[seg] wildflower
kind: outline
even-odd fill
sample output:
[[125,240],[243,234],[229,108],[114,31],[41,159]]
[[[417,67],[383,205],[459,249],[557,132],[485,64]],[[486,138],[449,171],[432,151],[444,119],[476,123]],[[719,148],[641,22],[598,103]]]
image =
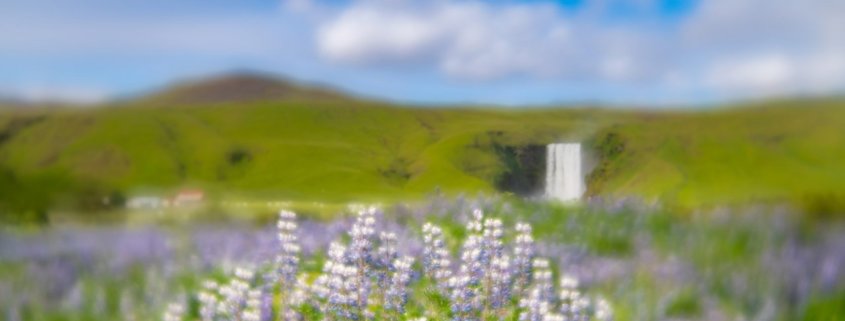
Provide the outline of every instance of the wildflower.
[[595,300],[595,307],[594,318],[598,321],[613,321],[613,313],[612,308],[608,302],[602,297],[600,297]]
[[222,299],[218,306],[217,313],[232,319],[237,319],[241,317],[246,307],[250,288],[250,284],[255,274],[251,269],[240,267],[235,269],[235,277],[227,284],[219,287],[219,293]]
[[411,280],[412,274],[412,266],[414,259],[408,256],[397,259],[394,263],[395,271],[391,277],[389,287],[386,293],[385,304],[385,309],[401,314],[404,313],[405,306],[407,302],[408,298],[407,288]]
[[184,304],[176,302],[172,303],[168,304],[167,308],[163,317],[163,321],[179,321],[183,320],[185,312]]
[[560,312],[569,320],[580,320],[586,317],[586,308],[588,307],[589,303],[586,298],[582,297],[578,289],[578,281],[575,277],[568,275],[563,275],[560,280]]
[[482,251],[480,259],[481,263],[485,266],[483,272],[484,281],[483,285],[486,302],[484,303],[489,307],[495,309],[501,308],[509,300],[510,294],[510,282],[511,278],[510,269],[510,260],[508,255],[504,251],[502,222],[498,219],[486,219],[484,223]]
[[532,229],[530,225],[526,223],[517,223],[515,228],[517,233],[514,242],[515,242],[513,252],[514,257],[513,262],[513,276],[514,280],[513,291],[516,295],[521,295],[524,290],[528,287],[532,277],[532,262],[535,256],[534,241],[532,235]]
[[345,280],[349,283],[348,290],[353,294],[353,300],[350,304],[360,312],[364,313],[369,303],[370,281],[371,269],[374,264],[373,251],[373,239],[375,232],[375,215],[378,210],[374,207],[370,207],[363,210],[359,211],[355,222],[349,232],[351,240],[348,255],[352,265],[353,274]]
[[469,233],[463,247],[461,255],[461,263],[457,275],[450,278],[449,286],[451,290],[450,296],[452,312],[456,321],[469,320],[477,320],[477,316],[482,304],[483,297],[480,296],[479,286],[484,275],[485,260],[484,245],[484,240],[482,235],[483,229],[482,221],[484,213],[477,209],[473,211],[472,219],[467,225],[467,229]]
[[448,283],[452,273],[450,269],[450,256],[444,240],[442,230],[438,227],[430,223],[426,223],[423,227],[423,239],[424,243],[423,256],[423,267],[425,275],[433,280],[437,287],[444,292],[448,291]]
[[395,270],[394,263],[398,257],[397,246],[397,239],[395,233],[383,232],[379,234],[379,247],[375,255],[375,259],[373,263],[373,270],[372,272],[376,279],[376,283],[379,289],[386,289],[389,285],[388,273]]
[[249,290],[247,293],[245,307],[241,314],[240,321],[260,321],[262,320],[261,316],[262,292],[258,290]]
[[279,247],[279,252],[276,259],[277,271],[282,289],[288,288],[293,285],[298,270],[300,247],[298,243],[297,232],[296,213],[282,210],[279,214],[279,218],[277,223]]
[[[418,320],[404,315],[412,290],[414,257],[399,257],[397,236],[391,233],[375,233],[375,208],[362,208],[349,231],[350,241],[348,247],[337,241],[329,245],[323,271],[310,285],[307,281],[308,274],[298,275],[299,249],[297,244],[295,214],[282,211],[278,224],[280,247],[274,266],[264,278],[271,286],[256,284],[255,270],[235,267],[233,279],[221,285],[207,280],[197,297],[200,321],[264,321],[273,313],[283,320],[303,320],[295,307],[310,304],[320,309],[327,320],[336,321],[373,319],[375,315],[372,308],[380,305],[388,318]],[[441,228],[429,223],[423,225],[423,274],[433,282],[448,301],[452,319],[458,321],[473,321],[508,318],[506,310],[514,299],[518,299],[519,321],[613,321],[613,314],[609,303],[600,297],[593,303],[579,292],[577,278],[563,274],[556,292],[549,260],[536,257],[530,225],[518,222],[512,251],[506,250],[502,220],[485,218],[481,210],[473,210],[467,226],[467,236],[462,246],[457,271],[450,269],[451,259]],[[182,320],[185,316],[185,303],[180,301],[169,305],[164,321]],[[283,305],[271,303],[276,285],[282,286]]]
[[357,274],[357,269],[353,266],[346,264],[346,248],[339,243],[335,242],[330,244],[328,253],[329,259],[324,266],[325,277],[319,281],[325,285],[326,291],[325,296],[327,303],[324,313],[341,318],[357,318],[358,314],[357,307],[357,295],[359,291],[357,282],[353,279]]
[[540,287],[534,286],[528,291],[528,295],[520,300],[519,306],[524,310],[519,315],[519,321],[545,321],[546,316],[550,314],[551,307],[551,303],[547,300],[543,298],[542,290]]
[[552,283],[552,273],[550,269],[550,265],[547,259],[538,258],[533,261],[533,287],[537,288],[541,299],[548,302],[555,302],[554,286]]
[[519,321],[545,321],[547,318],[551,320],[556,319],[557,315],[553,315],[552,309],[554,301],[553,285],[551,280],[552,276],[548,260],[539,258],[533,260],[532,264],[533,272],[533,281],[531,287],[527,289],[527,295],[520,300],[519,305],[524,309],[519,316]]
[[355,221],[349,232],[349,234],[351,241],[349,248],[349,254],[350,260],[354,261],[369,262],[372,258],[371,258],[373,242],[376,209],[371,207],[359,211]]
[[203,284],[203,290],[199,292],[197,299],[199,303],[199,312],[201,321],[213,321],[217,314],[218,299],[215,293],[218,288],[218,284],[213,281],[205,281]]
[[277,223],[279,247],[279,251],[276,260],[276,272],[278,276],[278,281],[280,286],[281,300],[280,314],[287,315],[290,303],[290,293],[294,286],[296,275],[298,271],[300,247],[298,243],[296,216],[294,212],[282,210],[279,214],[279,218]]

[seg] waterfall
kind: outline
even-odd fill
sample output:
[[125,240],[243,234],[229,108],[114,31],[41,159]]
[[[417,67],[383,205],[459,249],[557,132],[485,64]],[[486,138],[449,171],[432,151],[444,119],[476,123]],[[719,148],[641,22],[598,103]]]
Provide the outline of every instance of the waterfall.
[[548,144],[547,149],[546,186],[545,191],[546,197],[566,202],[571,202],[579,200],[583,193],[583,187],[581,171],[581,147],[580,143],[559,143],[555,144]]

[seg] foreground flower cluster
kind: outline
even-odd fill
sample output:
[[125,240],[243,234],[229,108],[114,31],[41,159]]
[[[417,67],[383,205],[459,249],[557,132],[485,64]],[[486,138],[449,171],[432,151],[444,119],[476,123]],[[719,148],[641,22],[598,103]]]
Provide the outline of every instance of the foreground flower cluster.
[[[164,314],[164,321],[198,320],[205,321],[223,321],[308,320],[419,320],[448,318],[457,321],[492,320],[557,321],[613,320],[611,305],[602,298],[591,299],[580,292],[577,278],[561,273],[557,283],[549,261],[536,256],[531,225],[517,222],[513,235],[506,233],[502,221],[494,218],[486,218],[481,210],[474,210],[466,227],[466,237],[456,257],[451,254],[444,231],[436,225],[427,222],[422,228],[424,250],[419,258],[399,254],[396,234],[376,230],[377,208],[360,208],[349,232],[347,242],[334,242],[329,245],[321,272],[301,271],[296,216],[293,212],[281,211],[277,223],[279,247],[275,260],[262,269],[238,268],[227,282],[206,281],[201,291],[191,298],[195,304],[183,301],[170,303]],[[409,310],[416,299],[440,302],[440,305],[428,305]],[[505,244],[506,237],[513,240],[511,247]]]

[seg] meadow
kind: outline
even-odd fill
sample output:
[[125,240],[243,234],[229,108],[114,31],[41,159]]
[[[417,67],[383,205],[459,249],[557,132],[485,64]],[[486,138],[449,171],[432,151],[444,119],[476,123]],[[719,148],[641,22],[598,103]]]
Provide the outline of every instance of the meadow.
[[530,107],[514,110],[473,107],[417,107],[356,100],[290,100],[210,103],[144,100],[84,109],[13,108],[0,113],[0,211],[7,220],[47,220],[53,210],[90,212],[108,209],[100,200],[111,197],[113,207],[134,194],[162,193],[186,187],[201,188],[215,198],[232,197],[330,202],[386,202],[418,200],[435,191],[451,194],[503,192],[526,196],[542,188],[540,182],[521,179],[542,176],[542,157],[536,148],[556,141],[581,141],[586,147],[588,196],[635,198],[689,210],[734,204],[763,203],[788,203],[827,215],[845,208],[845,165],[838,160],[845,159],[845,110],[841,99],[775,101],[690,111],[641,111],[619,109]]
[[[381,320],[838,320],[845,314],[845,232],[842,219],[845,203],[845,100],[839,98],[782,100],[688,110],[539,106],[508,109],[485,106],[407,106],[255,80],[258,91],[246,94],[227,83],[179,87],[156,95],[84,108],[37,106],[0,108],[0,306],[7,320]],[[586,193],[581,204],[562,205],[542,198],[546,143],[579,142],[583,143]],[[126,201],[137,195],[170,195],[185,188],[203,190],[206,200],[195,207],[126,210]]]
[[[845,255],[842,224],[815,224],[786,208],[761,206],[684,215],[638,202],[604,202],[596,201],[576,207],[505,197],[450,198],[438,195],[423,202],[389,205],[373,211],[360,204],[336,214],[333,220],[283,214],[277,226],[275,212],[266,212],[263,219],[251,221],[159,223],[151,225],[67,225],[34,230],[4,229],[0,243],[0,294],[6,320],[268,320],[277,318],[315,320],[331,319],[450,320],[504,319],[511,320],[572,320],[573,315],[588,320],[837,320],[843,313]],[[463,276],[478,272],[480,280],[498,265],[507,289],[513,291],[495,303],[487,283],[453,287],[440,275]],[[522,274],[526,256],[547,260],[548,266],[534,265],[529,274]],[[366,276],[343,273],[369,256]],[[388,289],[398,289],[402,302],[401,309],[388,305]],[[381,266],[384,256],[405,259],[404,268]],[[368,295],[365,306],[338,293]],[[432,262],[440,262],[441,275],[432,273]],[[480,264],[498,258],[510,264]],[[484,215],[483,222],[474,217],[475,210]],[[459,295],[453,289],[475,291]],[[520,288],[519,275],[528,275]],[[584,299],[574,306],[570,298]]]

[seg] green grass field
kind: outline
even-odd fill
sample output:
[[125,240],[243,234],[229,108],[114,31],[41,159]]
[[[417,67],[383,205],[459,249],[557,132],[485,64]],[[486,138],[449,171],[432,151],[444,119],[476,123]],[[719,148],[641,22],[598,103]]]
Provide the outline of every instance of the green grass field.
[[7,109],[0,112],[0,188],[6,196],[0,198],[10,208],[25,208],[25,201],[60,203],[81,194],[107,194],[116,191],[126,195],[149,190],[165,191],[183,187],[201,187],[213,194],[228,194],[296,200],[340,201],[417,199],[437,189],[448,194],[496,191],[495,182],[508,168],[494,147],[544,144],[561,140],[585,142],[593,172],[588,178],[589,194],[617,197],[632,196],[690,207],[764,201],[801,201],[830,196],[839,199],[845,185],[845,99],[798,100],[690,111],[643,111],[583,108],[486,109],[482,108],[420,108],[354,100],[286,99],[288,100],[191,104],[144,100],[132,103],[84,109]]

